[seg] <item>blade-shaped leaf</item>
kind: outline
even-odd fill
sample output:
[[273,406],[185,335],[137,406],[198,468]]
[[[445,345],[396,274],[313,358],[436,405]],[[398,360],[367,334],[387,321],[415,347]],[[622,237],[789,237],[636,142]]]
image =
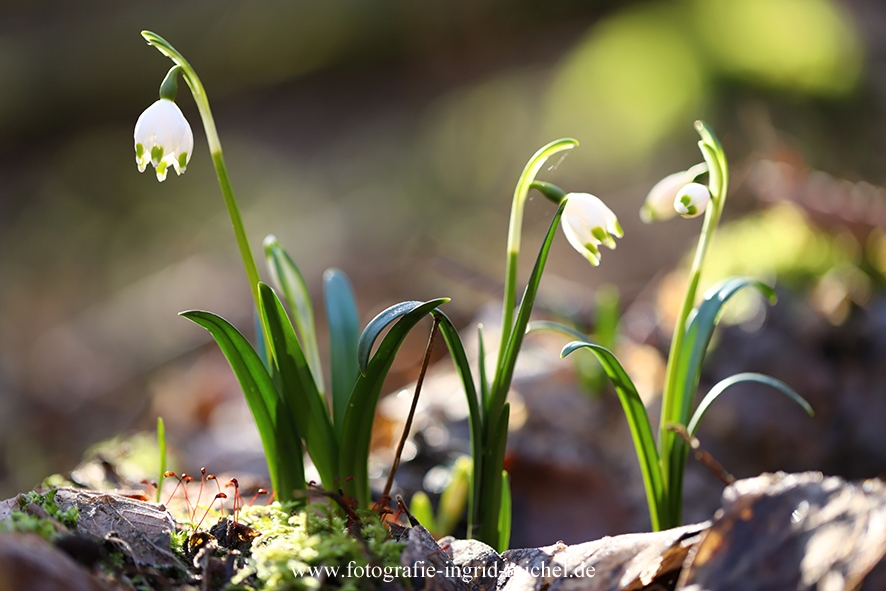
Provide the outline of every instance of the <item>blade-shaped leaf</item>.
[[483,473],[483,458],[482,449],[486,417],[482,414],[484,409],[483,400],[478,398],[467,356],[458,332],[448,317],[439,310],[434,313],[440,318],[439,328],[461,379],[467,399],[469,414],[469,427],[471,435],[471,446],[473,462],[471,484],[469,498],[469,529],[474,522],[474,518],[479,507],[479,501],[480,487],[476,475]]
[[481,403],[484,407],[488,400],[490,386],[488,381],[486,363],[486,351],[482,327],[482,324],[478,324],[478,342],[479,348],[478,373],[480,388],[480,397]]
[[343,487],[348,491],[354,491],[361,507],[368,507],[371,500],[368,476],[368,461],[372,424],[379,395],[385,379],[396,354],[410,330],[426,315],[430,314],[435,308],[448,300],[448,298],[439,298],[414,307],[397,321],[384,338],[377,351],[367,365],[365,373],[359,375],[353,389],[345,415],[341,434],[340,455],[340,478],[347,479],[352,476],[354,480]]
[[700,305],[694,314],[690,318],[683,344],[681,359],[685,365],[679,369],[677,384],[682,385],[683,394],[680,399],[682,403],[676,410],[676,416],[669,417],[669,421],[684,425],[687,424],[695,392],[697,388],[703,362],[721,312],[724,306],[736,293],[747,287],[754,287],[773,303],[777,296],[771,287],[757,280],[741,277],[732,277],[717,283],[706,292]]
[[749,372],[736,374],[720,381],[707,393],[698,406],[688,425],[687,430],[690,435],[694,435],[702,418],[713,401],[728,388],[739,383],[754,382],[769,386],[774,389],[783,393],[799,405],[810,416],[814,416],[814,412],[810,404],[792,388],[778,379],[762,374]]
[[263,363],[243,335],[225,319],[207,311],[187,311],[180,314],[208,330],[216,341],[229,363],[237,378],[259,431],[261,437],[272,482],[279,499],[288,500],[292,498],[292,491],[305,489],[302,444],[296,425],[281,410],[281,399]]
[[[679,357],[680,365],[676,369],[676,401],[666,419],[667,423],[688,425],[692,406],[698,386],[703,362],[721,312],[726,303],[737,293],[747,287],[754,287],[773,302],[776,297],[774,290],[769,286],[759,281],[742,277],[732,277],[724,280],[714,285],[704,294],[703,301],[689,320]],[[668,475],[668,493],[671,505],[668,511],[674,515],[679,515],[682,501],[682,467],[685,463],[688,448],[683,440],[670,431],[663,431],[662,435],[661,448],[663,455],[667,453]]]
[[509,390],[517,357],[519,353],[522,343],[549,252],[556,233],[557,227],[567,202],[564,200],[553,217],[547,233],[543,241],[533,269],[526,287],[508,343],[500,360],[493,383],[489,408],[495,409],[501,407]]
[[512,512],[512,505],[509,475],[504,469],[501,474],[502,481],[501,498],[499,521],[499,537],[498,552],[502,553],[508,550],[511,532]]
[[585,341],[573,341],[565,346],[560,354],[562,358],[581,348],[588,348],[596,355],[616,390],[628,422],[643,476],[653,530],[657,531],[659,527],[659,514],[664,498],[664,491],[662,477],[659,467],[659,458],[649,419],[642,401],[632,381],[614,354],[602,346]]
[[330,357],[332,396],[333,424],[337,434],[341,437],[344,419],[350,396],[358,375],[357,352],[359,329],[359,320],[353,291],[345,273],[337,269],[329,269],[324,274],[324,291],[330,335]]
[[547,330],[561,333],[565,335],[580,341],[586,341],[588,336],[573,328],[557,322],[549,321],[533,321],[528,324],[526,330],[527,334],[538,331]]
[[474,472],[476,485],[481,488],[478,495],[479,505],[475,516],[473,537],[497,549],[501,547],[501,523],[502,477],[509,424],[510,404],[506,402],[497,414],[486,417],[487,428],[484,434],[485,438],[481,449],[483,470]]
[[316,334],[312,303],[307,285],[298,267],[272,234],[265,238],[264,245],[267,266],[273,281],[284,296],[293,316],[296,332],[318,391],[325,392],[324,380]]
[[273,357],[280,379],[283,408],[292,417],[305,441],[307,449],[317,468],[325,487],[334,490],[334,477],[337,471],[338,447],[324,397],[318,392],[307,362],[291,323],[278,297],[270,286],[260,282],[259,287],[262,309],[271,337],[270,341],[274,351]]
[[425,303],[418,301],[405,301],[389,307],[374,317],[366,326],[360,336],[358,343],[358,365],[361,373],[365,374],[369,363],[372,347],[378,337],[388,326],[401,317],[411,312]]

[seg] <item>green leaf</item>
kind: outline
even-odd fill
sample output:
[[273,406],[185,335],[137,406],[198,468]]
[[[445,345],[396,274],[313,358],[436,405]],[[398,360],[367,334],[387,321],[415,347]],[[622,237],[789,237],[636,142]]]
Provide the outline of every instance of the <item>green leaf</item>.
[[337,471],[338,451],[337,439],[332,426],[324,397],[319,393],[292,325],[278,297],[270,286],[260,282],[259,290],[265,323],[269,330],[274,362],[279,375],[283,406],[287,414],[291,416],[304,439],[308,451],[319,473],[324,486],[330,490],[334,490],[334,477]]
[[412,495],[410,502],[409,511],[416,520],[436,537],[439,531],[434,514],[431,502],[427,494],[423,491],[418,491]]
[[489,405],[490,409],[500,408],[503,404],[510,386],[517,357],[519,353],[533,307],[551,245],[556,234],[558,224],[568,201],[564,200],[553,217],[547,233],[543,241],[524,293],[509,341],[503,352],[493,383]]
[[371,320],[364,329],[359,338],[357,350],[358,365],[361,373],[365,375],[370,359],[372,347],[380,334],[392,323],[403,316],[408,314],[420,306],[424,305],[424,302],[418,301],[405,301],[394,305],[384,310]]
[[[724,280],[714,285],[704,294],[702,304],[690,315],[679,357],[681,363],[676,369],[677,374],[675,394],[676,398],[669,415],[666,419],[667,423],[687,425],[690,419],[691,410],[699,382],[703,362],[721,312],[726,303],[738,292],[747,287],[754,287],[772,302],[776,299],[775,291],[769,286],[759,281],[742,277],[732,277]],[[688,448],[685,442],[670,431],[664,431],[662,435],[661,451],[663,455],[667,454],[668,476],[668,493],[671,505],[669,511],[675,515],[679,515],[682,501],[682,490],[683,470],[688,452]]]
[[724,306],[736,293],[747,287],[754,287],[772,302],[777,298],[773,289],[764,283],[749,278],[733,277],[724,280],[714,285],[704,294],[702,302],[694,314],[690,316],[680,357],[684,364],[679,370],[677,383],[682,385],[680,400],[681,404],[675,406],[676,415],[668,418],[671,422],[686,425],[688,421],[692,404],[699,381],[702,365],[714,331]]
[[774,389],[783,393],[799,405],[810,416],[814,416],[814,412],[810,404],[794,390],[784,382],[767,375],[756,373],[739,373],[718,382],[704,397],[697,408],[688,425],[687,430],[690,435],[694,435],[702,418],[713,401],[728,388],[739,383],[754,382],[770,386]]
[[574,328],[552,321],[533,321],[527,325],[526,334],[538,331],[547,330],[561,333],[580,341],[585,341],[589,338],[584,334]]
[[502,477],[508,432],[510,405],[506,402],[497,415],[487,416],[487,428],[482,448],[482,464],[483,470],[474,472],[475,481],[480,487],[479,508],[475,515],[475,523],[476,535],[471,536],[497,549],[501,549],[502,541],[502,506]]
[[629,426],[642,472],[653,531],[659,530],[660,513],[664,499],[664,490],[661,473],[659,469],[659,458],[653,434],[645,408],[635,386],[614,354],[602,346],[586,341],[574,341],[564,346],[560,357],[565,357],[578,349],[587,348],[596,355],[616,390]]
[[329,269],[323,274],[325,299],[330,335],[330,350],[333,424],[340,439],[345,415],[351,394],[359,372],[357,351],[359,330],[359,320],[353,291],[345,273],[337,269]]
[[478,372],[480,388],[480,396],[481,404],[485,406],[488,402],[490,386],[488,381],[486,363],[486,352],[484,339],[483,335],[482,324],[478,324],[478,343],[479,347],[478,356]]
[[508,550],[511,532],[512,512],[512,505],[509,476],[507,471],[503,470],[501,474],[502,481],[500,510],[499,519],[499,537],[498,552],[502,553]]
[[473,462],[468,456],[460,456],[455,462],[451,470],[450,481],[441,494],[438,507],[438,517],[437,522],[438,530],[441,536],[451,534],[463,517],[469,496]]
[[340,449],[340,477],[347,479],[352,476],[353,482],[343,482],[339,485],[349,492],[354,491],[361,507],[368,507],[371,500],[368,473],[368,462],[371,431],[377,403],[385,379],[396,354],[410,330],[425,316],[432,312],[436,307],[448,301],[447,297],[426,302],[413,308],[399,319],[386,335],[375,354],[366,366],[365,372],[357,377],[344,418]]
[[274,236],[269,234],[264,241],[264,248],[267,264],[272,280],[284,296],[293,316],[296,332],[318,391],[325,392],[324,380],[316,334],[312,303],[307,285],[299,269]]
[[204,311],[187,311],[180,314],[208,330],[218,344],[237,378],[258,428],[265,452],[272,483],[280,501],[287,501],[293,498],[292,491],[305,489],[301,439],[296,426],[282,410],[281,399],[263,363],[243,335],[226,320],[212,313]]
[[468,510],[468,523],[469,537],[473,537],[471,531],[479,510],[481,489],[478,479],[478,475],[483,473],[483,443],[486,417],[482,414],[484,409],[483,400],[479,399],[473,380],[469,362],[462,342],[456,329],[449,318],[442,312],[438,310],[435,314],[440,320],[438,327],[444,339],[462,383],[467,399],[469,414],[469,427],[471,435],[471,444],[473,464]]

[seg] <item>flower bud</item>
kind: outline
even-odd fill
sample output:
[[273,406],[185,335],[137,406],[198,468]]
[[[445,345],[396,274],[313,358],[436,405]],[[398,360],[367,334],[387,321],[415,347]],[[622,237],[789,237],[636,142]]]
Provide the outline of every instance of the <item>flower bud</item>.
[[680,189],[677,194],[674,201],[674,208],[682,217],[689,218],[695,217],[703,213],[711,199],[711,195],[709,189],[704,185],[697,183],[689,183]]
[[154,167],[159,181],[165,180],[169,165],[173,166],[177,174],[185,172],[194,144],[191,128],[180,109],[173,101],[161,98],[143,112],[136,123],[134,134],[136,161],[140,172],[144,172],[149,161]]
[[686,184],[693,182],[700,176],[707,172],[707,163],[700,163],[686,170],[668,175],[653,186],[649,192],[640,212],[641,219],[646,223],[651,223],[657,221],[665,221],[676,216],[677,212],[674,206],[676,195]]
[[599,245],[603,244],[612,250],[617,246],[613,237],[623,237],[623,231],[614,213],[596,196],[585,193],[571,193],[565,196],[567,202],[561,220],[561,226],[568,242],[594,266],[599,265],[600,259]]

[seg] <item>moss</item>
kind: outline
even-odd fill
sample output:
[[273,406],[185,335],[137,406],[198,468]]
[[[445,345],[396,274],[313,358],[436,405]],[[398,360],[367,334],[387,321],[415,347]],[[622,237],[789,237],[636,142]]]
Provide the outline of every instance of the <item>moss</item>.
[[379,588],[383,578],[353,576],[361,569],[371,565],[392,574],[405,544],[391,540],[387,529],[373,512],[361,516],[363,522],[359,539],[350,533],[343,518],[325,505],[314,505],[292,516],[276,503],[270,506],[245,508],[239,517],[242,522],[260,531],[262,535],[254,542],[247,566],[232,581],[231,589],[274,591],[305,590],[332,587],[348,591],[354,591]]
[[[6,531],[24,533],[35,533],[49,541],[54,541],[66,533],[65,529],[72,530],[76,527],[78,512],[76,508],[72,507],[65,511],[60,510],[54,499],[57,489],[52,489],[43,494],[33,491],[20,496],[18,501],[19,509],[13,510],[9,519],[0,523],[0,531]],[[36,515],[27,508],[34,504],[45,512],[47,516]]]

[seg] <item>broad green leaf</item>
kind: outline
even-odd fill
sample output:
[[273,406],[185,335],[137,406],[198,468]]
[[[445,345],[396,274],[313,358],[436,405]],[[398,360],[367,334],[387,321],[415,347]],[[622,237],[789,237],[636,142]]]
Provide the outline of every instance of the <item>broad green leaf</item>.
[[330,335],[330,353],[333,423],[337,436],[341,437],[345,415],[353,388],[359,374],[357,350],[359,331],[359,320],[353,291],[345,273],[337,269],[329,269],[323,274],[325,299]]
[[698,428],[700,421],[713,401],[728,388],[739,383],[754,382],[769,386],[774,389],[783,393],[799,405],[810,416],[814,416],[814,412],[810,404],[794,390],[784,382],[767,375],[756,373],[739,373],[724,379],[719,382],[707,393],[698,406],[688,425],[687,430],[690,435],[694,435]]
[[583,348],[588,348],[596,355],[616,390],[623,408],[631,433],[642,472],[653,530],[659,531],[660,512],[664,499],[664,490],[662,476],[659,467],[659,458],[651,427],[642,400],[629,376],[613,353],[600,345],[584,341],[574,341],[564,346],[560,357],[565,357],[574,351]]
[[307,449],[317,468],[326,489],[333,490],[338,458],[338,446],[324,398],[318,391],[304,355],[291,323],[278,297],[270,286],[260,282],[259,287],[262,309],[270,334],[275,367],[279,375],[283,407],[293,419],[304,439]]
[[187,311],[180,314],[208,330],[218,344],[237,378],[258,428],[265,452],[272,483],[281,501],[287,501],[293,498],[293,491],[305,489],[302,444],[296,425],[282,410],[281,399],[263,363],[243,335],[226,320],[212,313],[204,311]]
[[260,314],[256,308],[253,316],[254,320],[254,329],[256,337],[256,343],[255,348],[256,352],[268,370],[271,371],[271,362],[268,349],[268,342],[264,333],[264,329],[262,325],[262,319]]
[[379,395],[385,379],[396,354],[410,330],[423,318],[449,298],[439,298],[417,306],[400,318],[383,339],[376,352],[367,365],[365,373],[359,375],[353,389],[344,419],[340,446],[339,477],[345,480],[352,477],[354,482],[341,482],[340,485],[347,491],[355,491],[360,507],[368,507],[371,500],[368,475],[368,460],[372,426]]
[[307,285],[299,269],[274,236],[270,235],[265,238],[264,245],[266,261],[272,280],[284,296],[292,314],[296,332],[318,391],[321,393],[325,392],[324,380],[316,334],[312,303]]
[[425,303],[418,301],[405,301],[389,307],[374,317],[367,325],[364,329],[359,338],[357,350],[358,365],[361,373],[365,374],[369,363],[373,345],[378,337],[388,326],[401,317],[411,312]]

